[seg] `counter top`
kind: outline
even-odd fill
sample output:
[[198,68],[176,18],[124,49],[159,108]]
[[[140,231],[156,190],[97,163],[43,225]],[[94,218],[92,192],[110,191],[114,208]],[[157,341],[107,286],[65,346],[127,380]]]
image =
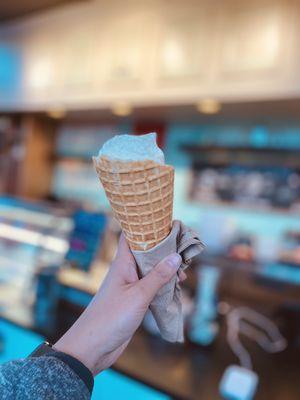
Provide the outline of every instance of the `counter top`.
[[[169,344],[158,338],[151,337],[140,329],[136,334],[127,349],[114,366],[115,369],[168,394],[177,399],[200,400],[221,399],[218,389],[220,380],[226,368],[231,364],[236,364],[237,360],[226,343],[224,331],[220,334],[212,348],[204,349],[191,344],[179,345]],[[254,400],[295,400],[300,398],[300,387],[298,382],[300,371],[300,351],[292,348],[288,349],[282,353],[270,355],[251,343],[247,343],[247,347],[250,351],[253,359],[254,369],[258,374],[260,378],[257,394]],[[284,365],[284,369],[275,367]]]
[[[204,348],[188,343],[182,345],[168,343],[157,337],[151,336],[142,329],[138,330],[128,347],[112,368],[117,371],[167,394],[175,399],[184,400],[200,400],[221,399],[218,390],[220,380],[227,366],[238,362],[226,342],[224,327],[222,323],[220,333],[213,346]],[[282,353],[270,355],[265,352],[252,343],[246,342],[247,347],[250,351],[254,367],[260,378],[258,390],[255,400],[298,400],[300,396],[300,387],[297,380],[300,375],[300,349],[290,347]],[[2,318],[27,329],[29,328],[21,314],[12,310],[4,314],[2,309],[0,314]],[[29,329],[40,333],[39,328],[33,325]]]

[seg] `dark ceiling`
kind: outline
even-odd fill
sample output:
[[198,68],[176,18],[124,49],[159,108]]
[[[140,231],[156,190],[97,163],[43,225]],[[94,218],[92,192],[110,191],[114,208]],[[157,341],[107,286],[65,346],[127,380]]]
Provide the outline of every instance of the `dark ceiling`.
[[50,8],[65,4],[82,1],[88,1],[86,0],[0,0],[0,22],[11,20],[17,18],[36,12],[44,10]]

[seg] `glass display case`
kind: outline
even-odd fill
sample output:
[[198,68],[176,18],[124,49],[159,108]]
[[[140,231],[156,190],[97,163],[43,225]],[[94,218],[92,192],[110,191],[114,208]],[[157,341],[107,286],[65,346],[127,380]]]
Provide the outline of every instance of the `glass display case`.
[[37,204],[27,201],[4,197],[0,197],[0,282],[1,286],[0,297],[0,308],[2,316],[7,316],[23,321],[25,325],[30,325],[32,318],[29,305],[33,304],[35,292],[35,274],[46,265],[61,265],[69,248],[68,238],[73,225],[72,219],[65,210],[46,205]]

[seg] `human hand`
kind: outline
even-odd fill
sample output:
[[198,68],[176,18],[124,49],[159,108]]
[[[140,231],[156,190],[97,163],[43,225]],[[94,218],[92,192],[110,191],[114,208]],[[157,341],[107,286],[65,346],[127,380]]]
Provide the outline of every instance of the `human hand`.
[[[121,235],[116,256],[102,285],[90,304],[75,323],[53,347],[56,350],[69,354],[84,363],[91,371],[95,375],[112,365],[124,350],[142,321],[151,301],[160,288],[165,284],[176,274],[181,263],[181,257],[175,253],[170,255],[163,260],[144,278],[139,280],[135,260],[123,235]],[[180,281],[185,279],[185,274],[181,271],[179,275]]]

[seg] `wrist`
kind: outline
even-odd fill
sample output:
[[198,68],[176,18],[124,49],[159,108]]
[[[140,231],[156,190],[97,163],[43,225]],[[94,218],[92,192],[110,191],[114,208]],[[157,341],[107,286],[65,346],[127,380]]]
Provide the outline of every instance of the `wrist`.
[[68,366],[83,382],[86,386],[90,393],[92,394],[94,383],[92,372],[82,362],[76,358],[68,354],[57,349],[53,346],[47,342],[44,342],[35,349],[29,356],[31,358],[45,357],[49,357],[54,358],[59,360]]
[[93,376],[97,375],[96,374],[96,361],[92,360],[90,355],[88,351],[87,351],[78,343],[77,345],[72,343],[72,340],[71,342],[65,338],[63,337],[55,343],[52,347],[55,351],[64,353],[76,359],[82,363],[85,367],[89,369]]

